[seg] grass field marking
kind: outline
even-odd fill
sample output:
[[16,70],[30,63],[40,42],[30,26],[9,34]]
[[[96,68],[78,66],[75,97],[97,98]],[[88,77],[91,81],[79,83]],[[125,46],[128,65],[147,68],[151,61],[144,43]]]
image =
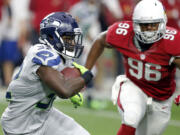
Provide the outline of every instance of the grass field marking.
[[176,127],[180,127],[180,121],[174,120],[170,120],[169,125]]
[[[120,115],[118,112],[116,112],[108,110],[94,110],[86,108],[78,107],[80,108],[74,109],[72,105],[72,107],[63,105],[61,105],[65,111],[70,111],[74,113],[74,114],[87,115],[92,114],[98,117],[100,117],[112,119],[117,119],[121,120]],[[169,124],[168,125],[176,127],[180,127],[180,121],[176,120],[170,120]],[[58,100],[56,100],[56,102],[61,102]]]
[[[62,108],[66,111],[70,111],[75,114],[88,115],[92,114],[98,117],[100,117],[112,119],[117,119],[121,120],[120,115],[118,112],[116,112],[108,110],[94,110],[82,107],[76,108],[78,109],[73,108],[73,106],[71,107],[72,106],[61,105]],[[176,120],[170,120],[169,125],[172,126],[176,127],[180,127],[180,121]],[[0,103],[3,104],[7,104],[7,102],[5,102],[5,99],[0,98]],[[62,100],[55,100],[55,102],[62,102]]]

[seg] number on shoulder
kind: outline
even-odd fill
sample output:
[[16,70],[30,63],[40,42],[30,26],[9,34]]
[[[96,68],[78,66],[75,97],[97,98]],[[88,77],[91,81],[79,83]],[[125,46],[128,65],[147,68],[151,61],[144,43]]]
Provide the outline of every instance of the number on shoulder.
[[121,35],[127,35],[128,31],[126,30],[130,27],[128,23],[120,23],[119,22],[118,27],[116,30],[116,34]]
[[174,40],[174,38],[177,33],[177,31],[175,30],[166,30],[166,32],[164,36],[164,39]]

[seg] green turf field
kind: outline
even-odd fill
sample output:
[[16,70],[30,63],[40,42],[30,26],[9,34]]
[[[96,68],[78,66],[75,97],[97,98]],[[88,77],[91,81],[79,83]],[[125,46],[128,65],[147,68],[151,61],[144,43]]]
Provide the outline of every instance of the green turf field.
[[[72,117],[77,121],[93,135],[116,135],[117,130],[119,129],[120,123],[120,118],[115,106],[112,105],[111,102],[108,102],[108,105],[106,109],[101,110],[97,110],[89,109],[85,107],[80,107],[76,109],[75,109],[69,101],[61,102],[58,99],[54,104],[54,106],[62,111]],[[172,117],[168,127],[163,135],[180,135],[180,106],[179,108],[174,105],[172,109]],[[7,105],[8,104],[4,101],[1,101],[0,104],[0,116]],[[0,135],[3,135],[2,132],[1,128],[0,131]]]

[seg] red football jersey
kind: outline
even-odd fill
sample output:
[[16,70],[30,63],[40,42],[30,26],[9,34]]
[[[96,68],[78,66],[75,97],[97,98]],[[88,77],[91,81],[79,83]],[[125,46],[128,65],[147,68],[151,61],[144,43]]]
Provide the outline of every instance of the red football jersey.
[[158,100],[163,100],[167,99],[174,93],[176,85],[175,82],[175,74],[176,68],[174,64],[171,64],[175,56],[180,57],[180,33],[176,29],[169,27],[166,28],[166,33],[163,39],[159,40],[159,41],[154,43],[149,49],[143,52],[139,51],[136,47],[133,41],[135,34],[133,30],[133,23],[130,21],[121,21],[123,22],[118,22],[109,27],[107,32],[106,41],[120,52],[123,54],[124,60],[124,64],[126,72],[127,77],[143,90],[147,95],[152,97]]

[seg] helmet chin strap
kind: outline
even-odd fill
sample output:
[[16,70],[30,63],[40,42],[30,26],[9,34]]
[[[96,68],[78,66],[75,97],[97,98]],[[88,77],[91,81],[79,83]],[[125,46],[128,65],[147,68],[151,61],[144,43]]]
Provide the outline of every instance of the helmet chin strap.
[[41,43],[46,44],[46,43],[40,36],[39,41]]
[[[62,56],[66,59],[70,59],[68,60],[75,59],[73,57],[75,53],[76,52],[70,52],[65,50],[65,47],[63,47],[63,49],[62,53],[57,51],[58,50],[54,49],[52,45],[45,39],[43,39],[39,38],[40,43],[46,44],[47,45],[54,51]],[[61,40],[62,40],[61,36],[60,39]],[[63,54],[63,52],[64,52],[64,53]]]
[[39,38],[40,43],[42,43],[48,45],[52,50],[61,55],[63,55],[61,53],[55,50],[49,42],[45,39],[43,39]]
[[[63,49],[62,54],[60,51],[59,53],[64,57],[67,59],[72,59],[75,54],[75,52],[71,52],[66,50],[64,46],[63,45]],[[58,37],[62,44],[64,44],[64,41],[63,40],[57,31],[56,29],[55,32],[55,33],[57,37]]]

